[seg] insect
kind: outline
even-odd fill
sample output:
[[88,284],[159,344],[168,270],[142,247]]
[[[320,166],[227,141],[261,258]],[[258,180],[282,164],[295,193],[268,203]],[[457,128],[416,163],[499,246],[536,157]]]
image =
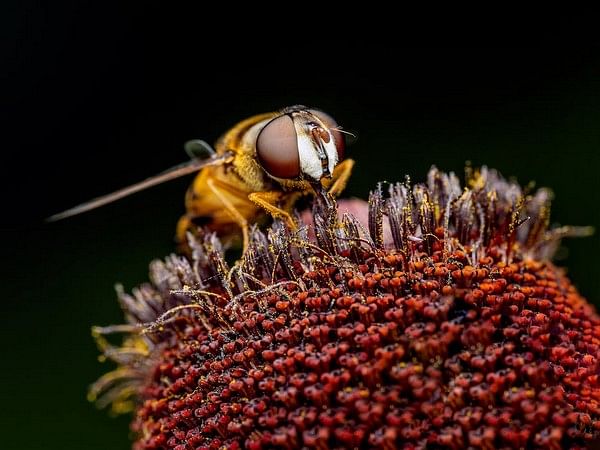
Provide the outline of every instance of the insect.
[[331,116],[320,110],[298,105],[285,108],[279,111],[256,115],[240,122],[224,134],[216,143],[214,150],[202,141],[189,141],[186,145],[187,151],[203,152],[203,157],[194,157],[189,161],[143,181],[110,194],[97,198],[51,217],[50,221],[58,220],[90,210],[165,181],[199,171],[187,192],[185,200],[186,211],[177,224],[176,238],[179,243],[185,242],[186,232],[198,225],[205,226],[223,236],[242,235],[243,249],[247,248],[249,241],[249,226],[266,214],[285,221],[292,230],[298,228],[291,214],[298,199],[307,194],[325,192],[335,197],[345,188],[354,164],[353,160],[344,158],[346,134]]

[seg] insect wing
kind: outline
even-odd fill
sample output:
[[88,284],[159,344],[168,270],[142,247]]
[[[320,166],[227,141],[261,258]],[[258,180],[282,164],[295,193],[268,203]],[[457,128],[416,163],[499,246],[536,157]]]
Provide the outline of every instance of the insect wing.
[[204,160],[215,156],[215,150],[206,142],[202,140],[196,139],[185,142],[184,147],[185,151],[191,159],[195,159]]
[[233,155],[231,152],[227,152],[219,155],[213,155],[206,159],[194,159],[178,165],[156,175],[134,184],[103,196],[98,197],[62,212],[51,216],[46,219],[47,222],[52,222],[60,220],[89,211],[120,199],[153,186],[196,172],[206,167],[220,165],[229,161]]

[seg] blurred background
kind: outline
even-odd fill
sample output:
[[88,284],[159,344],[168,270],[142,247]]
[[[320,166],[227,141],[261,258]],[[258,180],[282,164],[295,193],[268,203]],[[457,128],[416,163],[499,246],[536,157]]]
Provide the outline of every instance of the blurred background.
[[[345,195],[365,198],[379,180],[397,181],[409,173],[414,181],[422,181],[431,165],[463,175],[466,161],[495,168],[525,184],[531,181],[554,190],[553,223],[600,226],[600,157],[600,54],[597,48],[488,48],[484,49],[402,48],[392,41],[322,40],[317,36],[271,36],[268,40],[255,38],[251,32],[227,46],[218,37],[203,26],[199,15],[179,13],[174,15],[150,6],[144,13],[124,7],[115,11],[78,2],[70,6],[16,7],[3,17],[2,123],[6,126],[2,143],[2,287],[0,341],[0,449],[128,449],[128,417],[112,418],[86,401],[86,387],[110,367],[97,361],[97,351],[89,334],[91,325],[120,323],[122,318],[112,286],[119,281],[129,289],[146,280],[148,263],[171,252],[174,226],[183,209],[183,195],[192,177],[177,180],[84,215],[47,226],[42,218],[163,170],[186,159],[181,143],[193,137],[213,141],[233,124],[251,115],[298,103],[320,107],[360,137],[348,152],[358,163]],[[599,234],[591,238],[566,240],[559,259],[585,297],[600,305]]]

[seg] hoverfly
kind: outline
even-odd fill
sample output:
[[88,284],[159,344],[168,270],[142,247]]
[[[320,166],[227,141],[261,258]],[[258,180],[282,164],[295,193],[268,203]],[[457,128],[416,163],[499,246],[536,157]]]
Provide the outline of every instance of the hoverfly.
[[185,145],[188,152],[204,152],[203,158],[194,157],[189,161],[136,184],[95,199],[50,217],[50,221],[58,220],[90,210],[160,183],[195,172],[199,172],[187,192],[185,200],[186,213],[181,217],[177,225],[176,238],[180,244],[185,242],[186,232],[201,224],[223,236],[233,236],[241,230],[244,251],[249,244],[249,226],[265,213],[285,221],[292,230],[298,228],[291,214],[297,201],[302,195],[324,192],[336,197],[343,190],[350,176],[355,161],[344,158],[345,144],[344,134],[349,134],[341,129],[332,117],[320,110],[297,105],[274,112],[256,115],[240,122],[224,134],[216,143],[214,150],[203,141],[190,141]]

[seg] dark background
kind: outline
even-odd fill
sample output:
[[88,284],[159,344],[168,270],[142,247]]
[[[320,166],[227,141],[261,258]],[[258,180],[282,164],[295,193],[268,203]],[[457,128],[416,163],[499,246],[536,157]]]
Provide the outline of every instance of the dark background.
[[[554,223],[599,226],[600,56],[597,48],[559,48],[556,40],[540,48],[405,49],[392,40],[321,39],[317,36],[275,35],[260,40],[249,30],[230,45],[223,44],[199,13],[164,11],[159,8],[111,10],[79,3],[70,6],[36,7],[20,4],[3,16],[2,65],[2,239],[0,357],[0,449],[127,449],[127,418],[112,419],[85,400],[87,385],[110,368],[100,363],[88,329],[94,324],[119,323],[122,319],[113,290],[113,282],[122,281],[128,289],[145,280],[149,260],[170,253],[175,222],[183,210],[183,195],[191,177],[167,184],[90,213],[50,225],[42,224],[43,217],[158,172],[185,159],[181,143],[193,137],[211,141],[241,118],[297,103],[317,106],[332,114],[345,128],[358,131],[359,139],[349,152],[358,163],[346,195],[365,197],[378,180],[401,180],[406,173],[421,182],[431,164],[462,174],[465,161],[489,165],[525,184],[531,180],[555,190]],[[584,295],[600,303],[598,235],[592,238],[566,241],[560,260]],[[223,22],[219,32],[227,33],[229,24]]]

